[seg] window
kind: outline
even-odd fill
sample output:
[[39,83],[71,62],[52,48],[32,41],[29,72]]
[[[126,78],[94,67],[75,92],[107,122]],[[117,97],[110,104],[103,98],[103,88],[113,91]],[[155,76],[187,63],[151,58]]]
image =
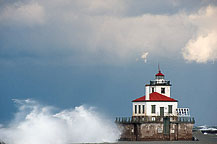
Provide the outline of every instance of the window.
[[137,105],[135,105],[135,114],[137,114]]
[[145,105],[143,105],[142,108],[142,112],[144,115],[145,109]]
[[155,108],[156,110],[156,105],[151,105],[152,109],[151,110],[152,113],[155,113],[156,112]]
[[141,112],[141,105],[139,105],[139,115]]
[[161,88],[161,93],[165,94],[165,88]]
[[164,79],[164,76],[156,76],[156,79]]
[[154,91],[154,87],[152,87],[152,94]]
[[168,105],[168,113],[170,113],[171,115],[172,111],[172,105]]

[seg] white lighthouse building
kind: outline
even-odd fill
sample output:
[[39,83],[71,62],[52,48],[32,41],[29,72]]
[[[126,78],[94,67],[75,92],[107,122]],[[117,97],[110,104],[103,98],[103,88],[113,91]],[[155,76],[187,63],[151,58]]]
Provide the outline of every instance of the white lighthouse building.
[[164,76],[165,77],[163,73],[161,73],[160,68],[158,72],[155,76],[155,80],[151,80],[150,83],[145,85],[145,95],[132,101],[133,103],[133,117],[144,116],[148,116],[152,117],[159,116],[165,117],[163,116],[190,116],[189,109],[187,108],[179,108],[178,110],[178,101],[172,98],[171,99],[170,88],[171,86],[170,81],[166,80],[165,80]]
[[158,140],[192,140],[192,136],[193,136],[192,132],[193,126],[195,122],[194,118],[191,118],[189,108],[178,108],[178,101],[172,98],[171,93],[171,85],[170,81],[166,80],[164,75],[159,69],[157,74],[155,75],[155,79],[150,81],[150,83],[145,85],[145,95],[132,101],[133,111],[132,117],[117,117],[115,121],[122,132],[119,140],[135,141]]

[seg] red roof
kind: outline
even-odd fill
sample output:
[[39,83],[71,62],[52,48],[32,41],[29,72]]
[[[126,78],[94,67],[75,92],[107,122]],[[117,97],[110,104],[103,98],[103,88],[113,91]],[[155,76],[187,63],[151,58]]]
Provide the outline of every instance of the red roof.
[[150,94],[150,100],[145,100],[145,96],[139,98],[132,101],[133,102],[140,102],[155,101],[165,101],[172,102],[176,102],[178,101],[174,99],[161,94],[156,92],[154,92]]
[[163,76],[165,75],[161,73],[161,71],[158,72],[160,73],[158,73],[154,76]]

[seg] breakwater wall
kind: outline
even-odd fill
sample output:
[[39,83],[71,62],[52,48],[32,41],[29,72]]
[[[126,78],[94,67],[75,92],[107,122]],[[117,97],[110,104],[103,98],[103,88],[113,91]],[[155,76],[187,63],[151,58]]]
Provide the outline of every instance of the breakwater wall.
[[127,118],[121,117],[123,118],[116,118],[116,121],[115,121],[122,133],[120,139],[122,141],[141,141],[154,140],[152,141],[161,140],[192,140],[192,132],[193,126],[195,122],[194,118],[186,117],[182,118],[178,117],[131,117]]

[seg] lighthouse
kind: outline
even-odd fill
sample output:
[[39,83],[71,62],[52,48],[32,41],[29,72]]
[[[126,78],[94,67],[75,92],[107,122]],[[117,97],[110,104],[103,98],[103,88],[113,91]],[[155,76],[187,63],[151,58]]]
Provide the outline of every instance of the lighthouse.
[[168,116],[177,116],[177,111],[178,101],[172,98],[171,99],[170,89],[171,85],[170,81],[166,80],[165,79],[165,75],[161,72],[160,68],[158,72],[155,76],[155,79],[150,81],[150,83],[149,84],[145,84],[145,95],[132,101],[133,103],[133,115],[134,117],[141,116],[163,116],[161,117]]
[[119,140],[135,141],[158,140],[192,140],[192,129],[195,122],[194,118],[190,116],[190,112],[189,108],[178,108],[178,100],[174,99],[171,93],[171,85],[170,81],[165,79],[165,75],[161,71],[158,67],[158,71],[155,75],[155,79],[150,81],[149,83],[144,85],[145,92],[143,96],[137,98],[132,101],[132,117],[117,117],[115,121],[118,126],[122,132]]

